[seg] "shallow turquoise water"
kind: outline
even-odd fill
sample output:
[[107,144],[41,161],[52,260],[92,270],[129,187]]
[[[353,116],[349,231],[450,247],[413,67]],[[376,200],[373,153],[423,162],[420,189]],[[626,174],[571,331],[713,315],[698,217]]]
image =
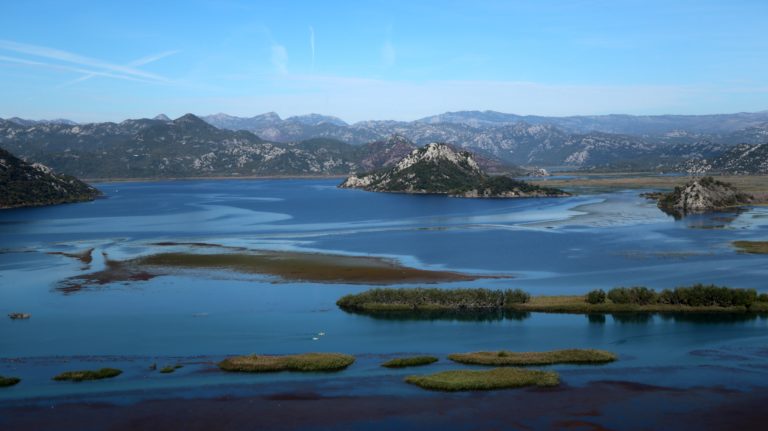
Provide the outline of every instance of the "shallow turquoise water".
[[[32,312],[30,321],[0,320],[0,373],[24,377],[23,385],[0,391],[0,399],[153,388],[214,387],[221,384],[328,377],[303,375],[235,376],[212,371],[212,363],[227,354],[338,351],[360,355],[359,361],[340,377],[400,376],[403,372],[378,368],[381,359],[404,353],[439,354],[486,349],[535,350],[576,347],[605,348],[619,353],[622,360],[604,367],[559,367],[569,385],[609,377],[651,382],[660,378],[679,386],[765,382],[768,359],[768,322],[760,317],[733,318],[670,316],[595,316],[539,314],[476,321],[461,319],[380,319],[344,313],[334,306],[339,297],[371,286],[281,282],[272,278],[215,272],[186,272],[139,282],[116,283],[65,295],[54,288],[67,277],[100,269],[102,252],[119,259],[157,252],[157,241],[202,242],[265,249],[300,250],[389,257],[415,267],[506,275],[513,278],[444,284],[448,287],[522,288],[534,294],[573,294],[621,285],[644,285],[658,289],[700,282],[766,290],[767,257],[734,253],[729,243],[736,239],[768,239],[768,211],[758,208],[741,213],[672,220],[632,191],[561,199],[475,200],[370,193],[336,189],[334,180],[244,180],[99,184],[108,197],[91,203],[0,211],[0,314],[16,311]],[[50,382],[50,376],[68,368],[117,365],[127,372],[104,388],[103,382],[73,386]],[[187,363],[177,374],[160,377],[145,370],[149,363]],[[87,267],[77,260],[47,252],[72,252],[93,247],[95,260]],[[407,391],[413,389],[378,386],[367,391]],[[430,369],[451,368],[445,360]]]

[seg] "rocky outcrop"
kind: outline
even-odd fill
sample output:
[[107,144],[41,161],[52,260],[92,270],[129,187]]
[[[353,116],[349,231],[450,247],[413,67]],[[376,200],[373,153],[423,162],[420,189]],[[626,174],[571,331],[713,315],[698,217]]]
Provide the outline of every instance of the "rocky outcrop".
[[682,187],[678,186],[673,192],[663,195],[659,198],[658,205],[663,211],[676,217],[680,217],[690,214],[711,212],[736,207],[750,203],[754,198],[750,195],[740,192],[730,184],[716,180],[711,177],[705,177],[692,180]]
[[355,174],[347,178],[339,187],[344,188],[357,188],[369,191],[423,194],[442,194],[459,197],[490,198],[504,198],[546,196],[564,196],[568,194],[560,190],[536,186],[504,176],[489,176],[481,168],[469,152],[455,150],[446,144],[433,143],[421,148],[414,150],[391,168],[366,174]]

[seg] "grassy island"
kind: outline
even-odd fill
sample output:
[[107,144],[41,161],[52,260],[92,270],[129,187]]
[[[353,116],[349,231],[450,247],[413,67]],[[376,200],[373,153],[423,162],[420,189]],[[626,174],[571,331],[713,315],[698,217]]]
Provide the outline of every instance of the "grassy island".
[[492,390],[530,386],[550,387],[559,385],[559,375],[555,372],[532,370],[517,368],[498,368],[494,369],[478,371],[470,370],[462,370],[446,371],[428,375],[413,375],[406,378],[406,382],[426,389],[444,391],[465,391]]
[[433,356],[412,356],[414,357],[396,358],[388,361],[382,364],[383,367],[392,368],[399,368],[415,366],[419,366],[431,364],[438,361],[438,358]]
[[734,241],[732,244],[739,252],[753,254],[768,254],[768,241]]
[[0,387],[8,387],[13,386],[17,384],[22,380],[16,377],[10,377],[0,376]]
[[532,296],[518,289],[510,290],[416,288],[380,288],[342,297],[336,304],[345,311],[375,315],[396,312],[416,312],[454,311],[484,313],[491,311],[570,313],[590,314],[595,313],[676,313],[685,312],[768,313],[768,295],[758,295],[754,289],[740,289],[699,284],[691,286],[657,291],[644,287],[618,287],[608,291],[596,290],[583,295],[561,296]]
[[269,355],[249,355],[226,358],[218,364],[219,368],[225,371],[236,372],[252,372],[256,373],[263,372],[295,371],[308,372],[335,371],[341,370],[352,364],[355,360],[354,356],[338,353],[307,353],[303,354],[277,356]]
[[177,364],[175,365],[171,365],[161,368],[159,372],[165,374],[169,374],[174,372],[178,369],[183,368],[183,365]]
[[121,370],[112,368],[104,368],[97,370],[92,370],[72,371],[64,372],[54,377],[53,380],[60,381],[72,381],[76,382],[98,380],[116,377],[123,373]]
[[590,349],[567,349],[543,352],[513,352],[505,351],[462,353],[449,355],[448,358],[453,361],[465,364],[480,365],[507,366],[511,365],[516,366],[565,364],[599,364],[611,362],[617,359],[615,354],[607,351]]

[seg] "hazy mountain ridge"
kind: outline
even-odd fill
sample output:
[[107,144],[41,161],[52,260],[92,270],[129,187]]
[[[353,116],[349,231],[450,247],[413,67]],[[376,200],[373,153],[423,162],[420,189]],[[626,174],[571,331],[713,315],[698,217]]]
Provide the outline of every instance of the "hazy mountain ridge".
[[[378,169],[394,162],[415,148],[413,143],[401,137],[394,137],[355,146],[333,139],[319,137],[298,142],[280,143],[266,141],[250,132],[218,129],[190,113],[171,121],[156,119],[127,120],[120,123],[97,123],[78,125],[51,124],[47,123],[24,126],[0,119],[0,144],[29,160],[38,160],[60,171],[86,178],[147,178],[213,176],[312,175],[345,175],[356,171]],[[491,167],[501,167],[499,160],[483,159]]]
[[680,166],[680,169],[694,174],[717,173],[736,175],[763,174],[768,174],[768,144],[741,144],[739,145],[731,146],[721,153],[709,157],[693,158]]
[[393,121],[363,121],[348,126],[326,123],[316,126],[281,120],[275,115],[269,115],[268,126],[253,124],[249,130],[275,141],[324,137],[336,139],[355,144],[360,144],[399,134],[419,146],[434,142],[444,142],[517,165],[542,166],[570,166],[574,168],[609,169],[672,170],[691,159],[711,158],[727,150],[728,146],[743,143],[755,144],[768,142],[768,112],[694,116],[636,116],[622,115],[554,117],[522,116],[491,111],[464,111],[441,114],[411,122]]
[[458,123],[471,125],[476,127],[513,124],[519,122],[525,122],[531,124],[547,124],[555,126],[572,133],[583,133],[596,132],[639,135],[662,135],[682,131],[690,133],[727,134],[743,129],[760,125],[768,122],[768,111],[745,113],[702,115],[626,115],[622,114],[571,116],[558,117],[508,114],[494,111],[456,111],[423,118],[416,121],[428,123]]

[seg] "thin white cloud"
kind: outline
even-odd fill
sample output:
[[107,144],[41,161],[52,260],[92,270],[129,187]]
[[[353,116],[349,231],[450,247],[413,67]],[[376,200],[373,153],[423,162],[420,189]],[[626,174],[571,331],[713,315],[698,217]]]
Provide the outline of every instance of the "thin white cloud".
[[283,75],[287,74],[287,70],[288,56],[286,48],[282,45],[274,43],[271,48],[272,53],[271,56],[271,61],[277,72]]
[[310,38],[309,38],[311,54],[311,70],[314,70],[315,60],[315,34],[313,26],[309,26],[309,32]]
[[47,63],[0,55],[0,61],[44,68],[72,72],[81,73],[89,75],[100,76],[137,82],[155,82],[127,75],[118,74],[100,71],[96,71],[83,68],[57,64]]
[[[136,67],[145,65],[159,60],[178,53],[178,50],[174,50],[172,51],[167,51],[152,55],[144,57],[128,63],[128,67]],[[68,86],[88,80],[97,76],[97,74],[91,73],[81,77],[67,82],[58,87],[64,87]]]
[[387,67],[391,67],[395,65],[396,59],[396,51],[394,45],[390,41],[386,41],[382,46],[381,51],[381,55],[382,63]]
[[171,82],[167,78],[140,70],[134,67],[111,64],[107,62],[66,51],[48,47],[20,43],[7,40],[0,40],[0,50],[6,50],[33,56],[75,64],[82,67],[89,67],[123,75],[142,79],[146,81],[152,81],[166,83]]

